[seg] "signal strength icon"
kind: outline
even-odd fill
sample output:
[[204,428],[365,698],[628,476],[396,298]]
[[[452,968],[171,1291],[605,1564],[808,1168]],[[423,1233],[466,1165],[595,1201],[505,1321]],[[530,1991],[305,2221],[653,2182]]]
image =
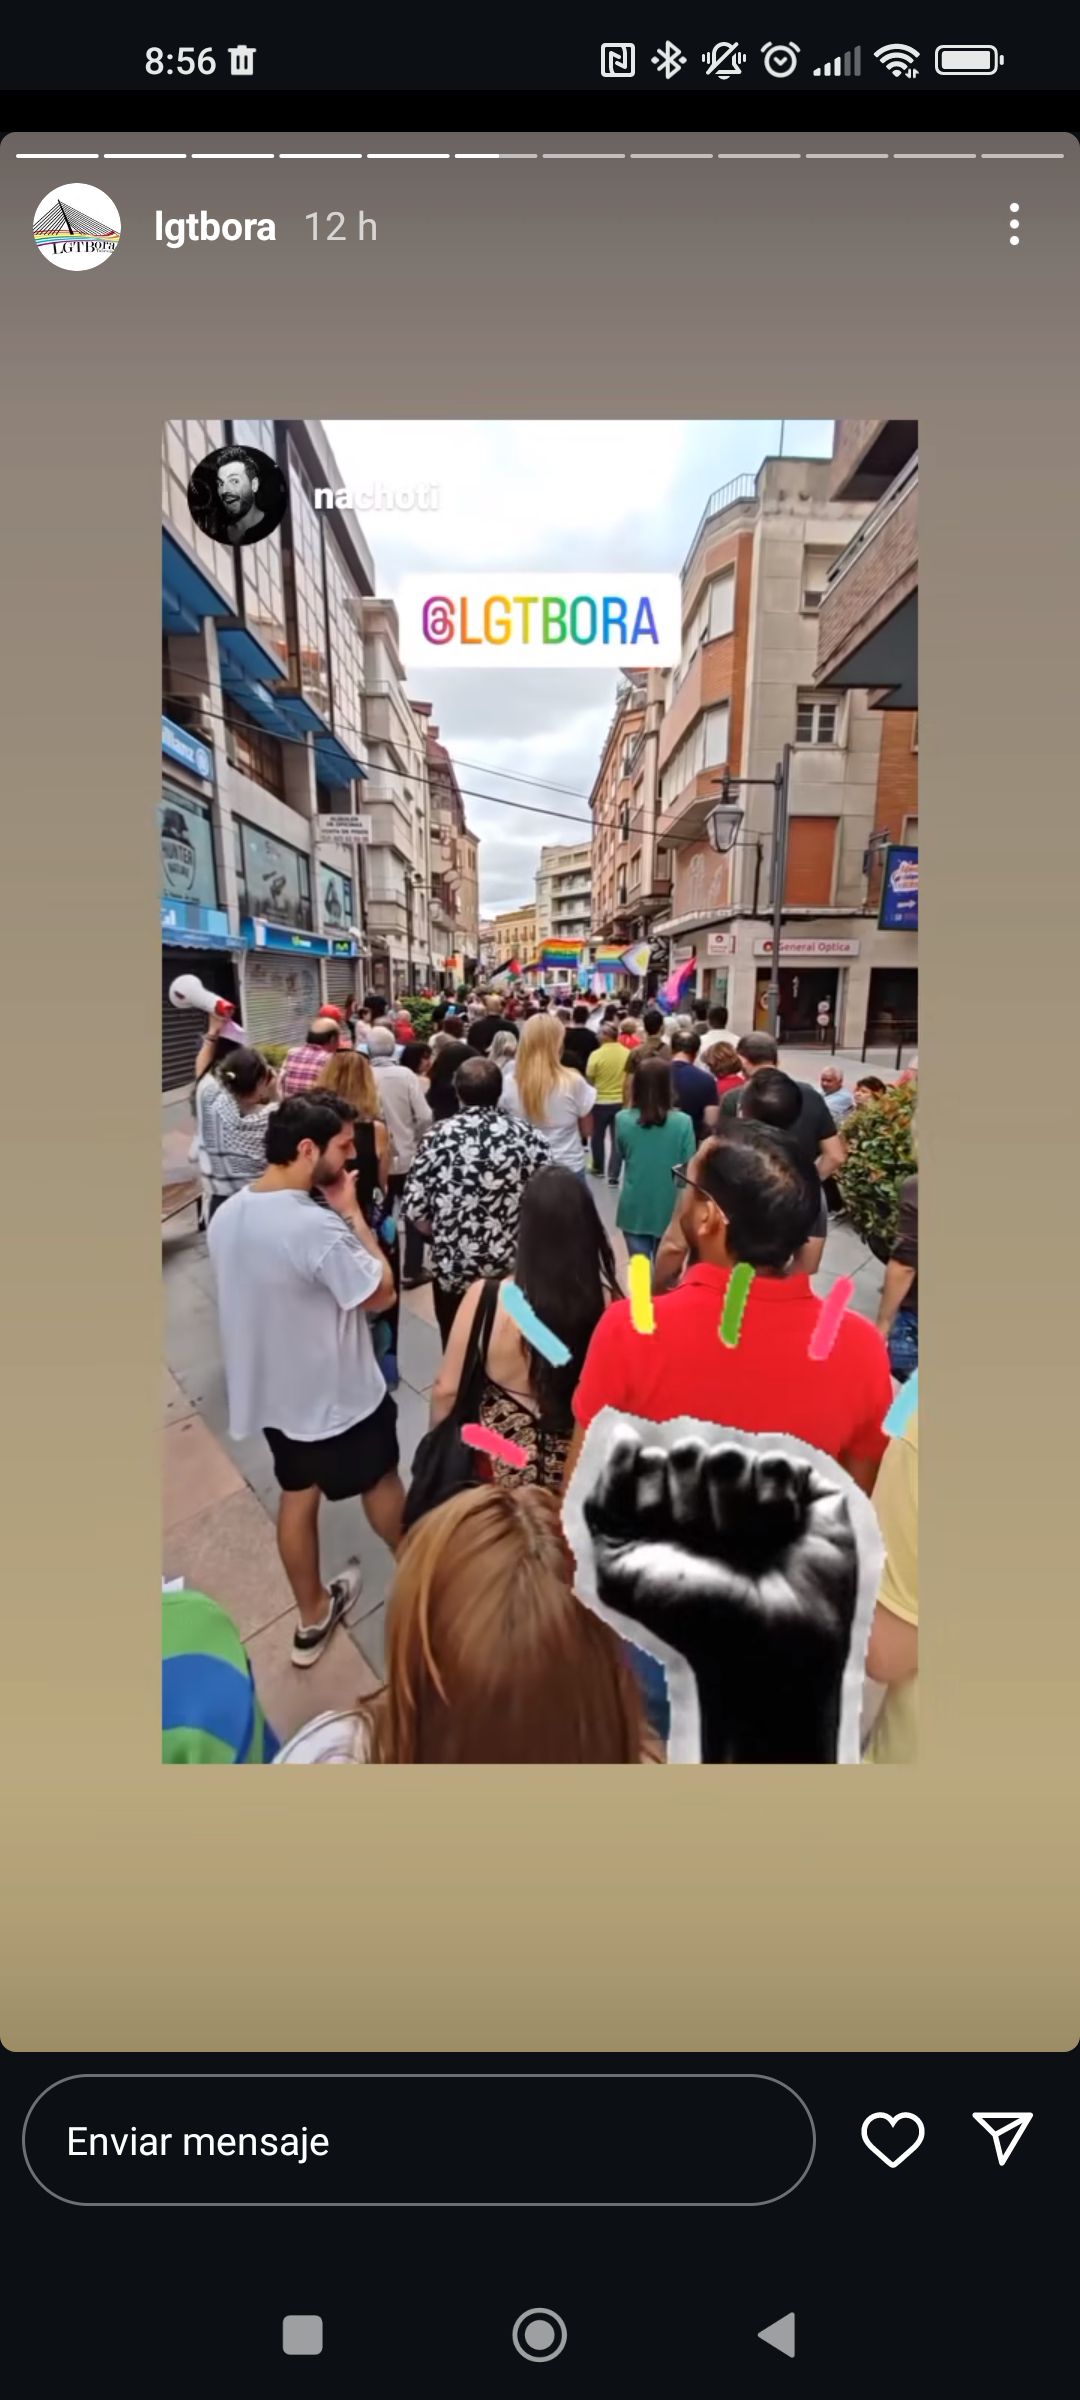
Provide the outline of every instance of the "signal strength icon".
[[813,70],[814,77],[861,77],[861,47],[856,47],[853,52],[839,54],[829,61]]
[[900,43],[888,43],[877,49],[873,55],[894,78],[916,79],[918,71],[917,64],[919,53],[913,46]]

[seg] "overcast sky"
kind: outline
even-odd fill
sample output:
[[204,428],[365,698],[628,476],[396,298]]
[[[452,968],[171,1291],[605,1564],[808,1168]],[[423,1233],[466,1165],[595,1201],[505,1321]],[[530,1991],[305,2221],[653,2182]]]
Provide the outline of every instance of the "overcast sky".
[[[679,569],[710,493],[738,474],[753,473],[779,446],[779,421],[529,423],[330,421],[326,427],[347,489],[437,485],[439,509],[357,511],[375,560],[378,593],[393,599],[404,573],[435,567]],[[478,837],[482,914],[532,901],[540,844],[589,839],[588,800],[614,704],[618,675],[609,670],[432,670],[407,684],[411,699],[430,699],[464,794],[468,821]],[[833,437],[832,421],[788,421],[784,434],[784,455],[829,456]]]

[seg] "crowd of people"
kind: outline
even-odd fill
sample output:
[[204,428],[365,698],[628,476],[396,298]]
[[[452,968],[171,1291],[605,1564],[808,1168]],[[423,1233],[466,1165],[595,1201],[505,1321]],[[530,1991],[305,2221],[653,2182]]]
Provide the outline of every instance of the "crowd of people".
[[[195,1132],[234,1440],[265,1435],[279,1489],[277,1543],[296,1606],[293,1666],[310,1667],[357,1605],[360,1567],[324,1578],[318,1541],[321,1502],[356,1498],[393,1559],[385,1692],[370,1706],[316,1721],[277,1752],[280,1763],[655,1761],[665,1757],[666,1687],[661,1668],[577,1601],[559,1507],[590,1425],[605,1407],[657,1422],[685,1416],[762,1435],[781,1429],[833,1459],[865,1493],[882,1492],[888,1563],[870,1641],[867,1673],[887,1694],[865,1755],[889,1763],[915,1755],[917,1408],[892,1444],[883,1429],[894,1391],[918,1366],[917,1175],[905,1185],[876,1325],[849,1307],[825,1358],[810,1354],[820,1303],[812,1289],[831,1218],[843,1213],[843,1172],[851,1127],[886,1087],[873,1075],[848,1086],[833,1059],[812,1085],[785,1073],[770,1035],[732,1032],[725,1006],[697,999],[678,1015],[603,999],[498,991],[435,1004],[425,1034],[381,997],[324,1009],[276,1068],[212,1019],[196,1065]],[[402,1480],[395,1399],[400,1293],[429,1281],[443,1355],[409,1489]],[[648,1340],[637,1329],[589,1178],[619,1186],[614,1218],[628,1257],[648,1260],[652,1318]],[[717,1333],[732,1276],[752,1269],[740,1340],[725,1348]]]

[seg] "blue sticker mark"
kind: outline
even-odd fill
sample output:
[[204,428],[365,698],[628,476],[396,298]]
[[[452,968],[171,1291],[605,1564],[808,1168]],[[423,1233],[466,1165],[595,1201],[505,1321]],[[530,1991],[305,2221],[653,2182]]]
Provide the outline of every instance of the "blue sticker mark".
[[503,1305],[527,1342],[551,1363],[556,1366],[566,1365],[572,1356],[569,1347],[541,1321],[516,1283],[510,1280],[503,1286],[501,1296]]
[[903,1433],[918,1406],[918,1368],[914,1372],[895,1394],[883,1425],[883,1431],[893,1439]]

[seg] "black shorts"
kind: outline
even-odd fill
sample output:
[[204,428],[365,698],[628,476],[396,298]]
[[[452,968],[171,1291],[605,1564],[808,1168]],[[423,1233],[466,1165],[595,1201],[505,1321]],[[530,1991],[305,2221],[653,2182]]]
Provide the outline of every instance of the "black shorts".
[[364,1495],[398,1467],[397,1411],[394,1400],[388,1392],[373,1414],[338,1435],[313,1442],[297,1441],[274,1428],[263,1428],[273,1459],[277,1483],[284,1492],[299,1492],[315,1487],[329,1500],[342,1500]]

